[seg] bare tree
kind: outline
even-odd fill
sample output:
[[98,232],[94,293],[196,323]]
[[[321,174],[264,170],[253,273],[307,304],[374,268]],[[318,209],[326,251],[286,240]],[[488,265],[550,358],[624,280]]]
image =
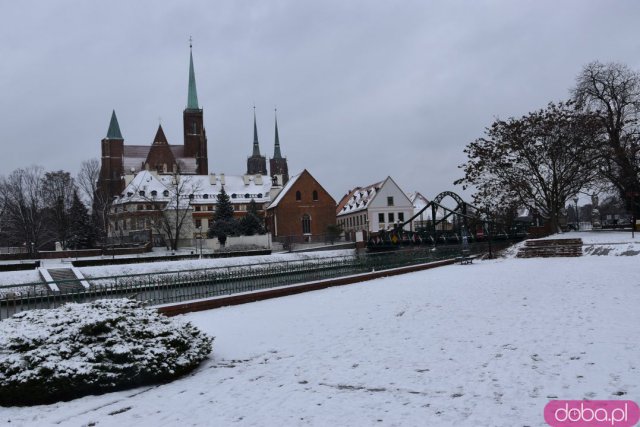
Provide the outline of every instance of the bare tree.
[[498,120],[486,131],[487,138],[480,138],[469,144],[465,150],[469,159],[462,167],[466,175],[454,184],[463,184],[465,188],[473,185],[477,191],[473,197],[475,204],[487,207],[491,205],[511,208],[526,207],[539,213],[550,222],[552,231],[557,229],[560,214],[567,200],[589,185],[597,173],[594,163],[596,156],[593,151],[591,139],[597,126],[593,117],[576,111],[571,104],[551,104],[545,109],[531,113],[518,119]]
[[69,172],[61,171],[46,172],[42,180],[43,199],[45,203],[49,221],[56,239],[65,247],[67,242],[69,226],[69,213],[73,200],[73,196],[76,189],[74,181]]
[[26,246],[28,252],[31,253],[52,240],[47,228],[45,209],[44,194],[42,185],[44,173],[43,168],[38,166],[32,166],[24,169],[17,169],[8,176],[0,181],[0,197],[3,202],[3,222],[10,242],[14,244],[21,244]]
[[597,61],[586,65],[577,78],[573,94],[579,107],[594,114],[599,120],[602,137],[600,143],[601,152],[600,169],[602,176],[612,184],[623,199],[627,201],[627,207],[638,217],[640,213],[640,153],[638,120],[640,116],[640,75],[623,64],[615,63],[603,64]]
[[182,235],[183,230],[186,224],[191,224],[192,214],[192,202],[196,194],[201,190],[197,182],[190,176],[186,176],[175,173],[171,175],[171,182],[166,186],[169,193],[167,202],[162,209],[162,215],[156,218],[152,226],[167,236],[172,250],[176,250]]
[[108,196],[98,188],[98,182],[101,166],[98,159],[93,158],[82,162],[80,170],[76,178],[76,182],[81,194],[82,199],[91,209],[93,222],[97,232],[100,233],[98,237],[102,239],[107,235],[109,222],[108,217],[111,201]]
[[[171,249],[176,250],[181,239],[193,232],[192,213],[192,202],[196,194],[201,190],[198,180],[192,176],[175,173],[171,175],[165,175],[162,179],[152,178],[158,180],[162,188],[158,191],[157,183],[152,192],[148,187],[150,177],[145,178],[137,176],[127,188],[125,198],[118,201],[114,208],[119,211],[119,205],[124,205],[121,213],[115,214],[125,219],[128,215],[135,221],[148,220],[152,229],[166,238]],[[144,216],[127,214],[126,203],[133,204],[137,202],[152,203],[156,208]],[[116,231],[122,231],[122,227],[116,227]]]

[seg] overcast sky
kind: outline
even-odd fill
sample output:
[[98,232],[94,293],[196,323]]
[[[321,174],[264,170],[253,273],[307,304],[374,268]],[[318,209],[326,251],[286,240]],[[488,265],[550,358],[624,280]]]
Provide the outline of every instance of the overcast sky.
[[464,146],[481,135],[494,118],[520,115],[566,97],[582,66],[594,60],[621,62],[640,70],[640,1],[307,1],[293,0],[271,1],[24,1],[2,2],[0,12],[0,175],[36,163],[48,170],[64,169],[76,174],[83,159],[100,158],[100,140],[106,135],[112,108],[116,111],[126,144],[151,144],[160,119],[170,144],[182,144],[182,113],[187,101],[189,37],[193,37],[193,50],[198,92],[208,138],[210,173],[244,174],[253,139],[253,107],[256,103],[261,154],[273,155],[274,107],[278,108],[280,142],[292,175],[306,167],[337,200],[352,187],[368,185],[391,175],[405,191],[419,190],[429,199],[444,190],[460,191],[451,183],[462,175],[457,166],[465,161]]

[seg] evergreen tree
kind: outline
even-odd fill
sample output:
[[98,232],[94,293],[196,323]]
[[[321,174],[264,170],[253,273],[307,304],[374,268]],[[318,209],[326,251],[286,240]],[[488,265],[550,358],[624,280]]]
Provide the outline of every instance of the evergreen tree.
[[248,236],[256,234],[265,234],[266,231],[264,226],[262,217],[258,213],[257,205],[254,199],[252,199],[248,207],[247,214],[241,219],[240,224],[240,230],[242,234]]
[[220,243],[224,245],[223,240],[226,240],[227,236],[239,235],[239,227],[238,222],[234,217],[234,210],[229,197],[223,187],[221,191],[217,196],[216,209],[213,216],[213,226],[209,228],[207,235],[210,237],[217,237],[220,241]]
[[67,246],[74,249],[84,249],[92,247],[96,236],[90,215],[89,214],[87,209],[78,196],[77,191],[74,191],[72,203],[69,212],[69,225]]

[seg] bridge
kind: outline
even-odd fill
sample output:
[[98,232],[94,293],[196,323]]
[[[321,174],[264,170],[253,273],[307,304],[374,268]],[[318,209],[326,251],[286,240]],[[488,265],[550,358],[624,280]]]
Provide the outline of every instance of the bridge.
[[[430,201],[419,211],[410,218],[389,230],[381,230],[370,235],[367,242],[368,251],[377,251],[393,249],[403,246],[426,245],[430,246],[480,242],[490,242],[494,240],[506,240],[521,239],[526,236],[528,223],[515,221],[511,224],[506,224],[502,221],[490,217],[487,212],[465,201],[456,193],[449,191],[440,193]],[[447,207],[442,203],[446,198],[454,201],[455,207]]]

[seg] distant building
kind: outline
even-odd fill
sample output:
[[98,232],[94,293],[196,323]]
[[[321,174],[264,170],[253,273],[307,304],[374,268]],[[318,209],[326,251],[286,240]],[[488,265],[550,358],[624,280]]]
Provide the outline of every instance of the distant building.
[[315,178],[306,169],[301,173],[291,178],[281,191],[275,196],[266,210],[266,219],[268,230],[272,233],[274,240],[300,242],[311,242],[325,239],[328,226],[336,224],[335,210],[336,202]]
[[[254,131],[252,154],[247,160],[246,175],[209,174],[207,140],[203,117],[203,111],[198,102],[192,52],[190,52],[187,105],[183,113],[183,145],[170,145],[160,125],[151,145],[125,145],[115,111],[113,111],[106,137],[101,142],[102,156],[98,188],[111,202],[108,237],[138,237],[141,242],[155,232],[154,242],[158,243],[163,238],[152,228],[163,210],[175,210],[174,214],[189,211],[180,237],[187,240],[199,235],[204,235],[210,227],[217,197],[223,186],[229,196],[237,217],[243,217],[252,199],[256,202],[259,211],[263,211],[272,198],[289,181],[287,159],[282,156],[278,132],[277,117],[275,123],[275,135],[274,154],[269,162],[271,175],[267,171],[267,158],[260,153],[255,111],[253,119]],[[190,183],[193,191],[181,192],[181,203],[174,203],[175,181]]]
[[154,234],[154,242],[158,244],[167,236],[160,236],[161,232],[155,225],[164,211],[189,211],[184,220],[181,239],[188,239],[205,235],[210,227],[218,196],[223,186],[234,208],[234,214],[238,219],[244,216],[251,201],[255,201],[259,213],[264,214],[265,205],[270,201],[270,192],[272,188],[272,180],[261,175],[188,175],[162,175],[149,171],[141,171],[129,182],[122,193],[112,204],[109,215],[110,227],[109,237],[116,237]]
[[[171,174],[188,175],[205,175],[209,174],[207,140],[203,117],[203,111],[198,102],[193,57],[190,53],[187,105],[183,112],[183,145],[170,145],[160,124],[151,145],[130,145],[125,143],[115,111],[113,110],[106,137],[101,140],[101,168],[97,186],[110,200],[121,195],[127,184],[141,171],[149,171],[161,175]],[[284,185],[288,179],[287,159],[282,156],[276,119],[274,155],[270,160],[271,178],[279,185]],[[247,160],[247,175],[257,175],[268,176],[266,157],[261,155],[259,145],[254,106],[254,137],[251,156]]]
[[[405,222],[413,215],[414,209],[412,202],[390,176],[384,180],[364,187],[357,187],[346,194],[339,203],[336,212],[337,221],[347,235],[353,239],[356,232],[361,231],[369,233],[392,229],[396,226]],[[412,224],[407,224],[403,229],[410,230]]]

